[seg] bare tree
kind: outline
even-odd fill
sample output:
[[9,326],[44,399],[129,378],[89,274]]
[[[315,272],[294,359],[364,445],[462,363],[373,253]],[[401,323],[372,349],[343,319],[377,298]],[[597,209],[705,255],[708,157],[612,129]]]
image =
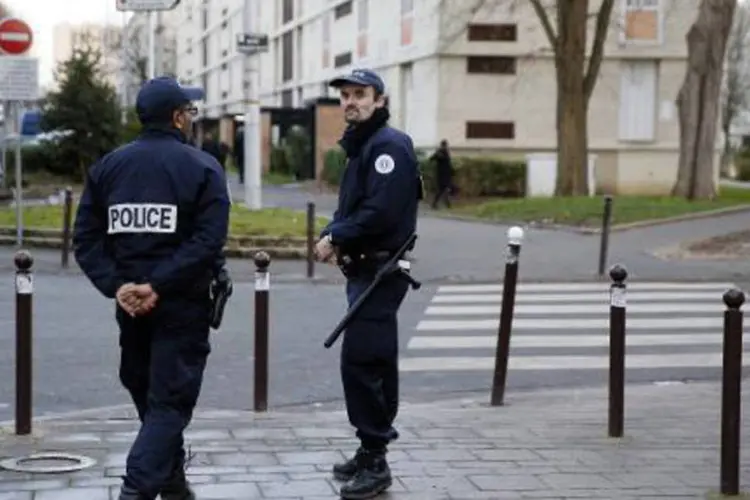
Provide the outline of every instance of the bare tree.
[[732,149],[730,133],[731,125],[743,112],[748,110],[750,103],[750,52],[747,47],[750,42],[750,5],[743,3],[738,3],[727,47],[727,57],[724,84],[722,88],[721,105],[721,125],[724,141],[721,162],[721,173],[727,177],[732,155]]
[[138,23],[134,23],[125,28],[119,38],[111,40],[107,49],[121,54],[121,63],[124,74],[127,75],[134,85],[140,87],[144,82],[148,80],[148,62],[147,51],[145,45],[147,27]]
[[[587,118],[590,99],[596,84],[602,62],[605,43],[613,12],[614,0],[601,0],[599,8],[590,12],[590,0],[520,0],[530,4],[537,16],[548,41],[555,60],[557,91],[556,127],[557,133],[557,182],[555,192],[556,196],[588,195],[588,137]],[[478,15],[502,6],[512,9],[518,8],[517,0],[466,0],[465,7],[470,21]],[[462,32],[467,22],[460,16],[453,16],[448,20]],[[592,44],[588,44],[590,18],[594,21]],[[592,47],[588,53],[587,46]]]
[[732,27],[737,0],[701,0],[696,20],[687,33],[688,57],[687,71],[677,98],[680,128],[680,149],[677,179],[673,188],[673,194],[691,199],[713,199],[716,193],[713,179],[714,157],[720,105],[720,97],[727,43]]

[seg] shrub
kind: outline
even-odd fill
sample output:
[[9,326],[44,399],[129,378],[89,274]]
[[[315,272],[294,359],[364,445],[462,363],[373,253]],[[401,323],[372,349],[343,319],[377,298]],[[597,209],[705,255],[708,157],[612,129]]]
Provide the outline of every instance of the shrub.
[[[497,196],[520,197],[525,194],[526,171],[525,162],[504,160],[500,158],[486,157],[463,157],[459,156],[452,158],[455,171],[454,184],[458,189],[458,196],[469,197]],[[337,147],[329,150],[325,153],[322,180],[330,185],[338,185],[346,162],[345,152]],[[423,151],[418,156],[425,188],[427,194],[434,194],[436,187],[436,166]]]
[[326,183],[332,186],[338,186],[343,174],[346,163],[346,153],[339,147],[335,147],[328,150],[324,155],[324,163],[322,171],[322,180]]
[[[458,190],[458,195],[464,197],[501,196],[521,197],[525,194],[526,166],[524,162],[504,160],[500,158],[486,157],[459,157],[452,157],[455,172],[453,181]],[[423,159],[421,165],[425,187],[427,193],[433,193],[436,189],[436,165],[428,159]]]
[[[51,142],[43,141],[37,144],[30,144],[22,145],[21,151],[22,169],[24,173],[33,173],[46,171],[53,172],[60,170],[59,159],[56,145]],[[4,165],[6,166],[5,173],[8,179],[14,178],[15,174],[15,163],[16,151],[15,144],[9,143],[6,152]]]
[[737,175],[737,180],[744,181],[750,181],[750,149],[744,148],[734,156],[733,161],[736,169]]

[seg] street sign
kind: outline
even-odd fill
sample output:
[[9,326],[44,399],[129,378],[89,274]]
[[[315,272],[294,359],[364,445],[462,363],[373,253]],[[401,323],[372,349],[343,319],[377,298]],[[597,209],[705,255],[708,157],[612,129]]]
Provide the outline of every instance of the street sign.
[[116,7],[118,11],[140,12],[147,11],[167,11],[172,10],[177,7],[181,0],[116,0]]
[[0,101],[33,101],[38,99],[39,95],[39,71],[38,60],[34,58],[19,56],[2,56],[0,59]]
[[238,52],[249,55],[267,51],[269,46],[268,39],[268,35],[264,34],[244,33],[237,34],[237,48]]
[[36,109],[32,109],[30,110],[26,110],[23,114],[20,125],[21,136],[33,137],[43,133],[40,127],[42,115],[40,110]]
[[21,20],[16,18],[5,18],[0,21],[0,49],[4,54],[13,55],[21,55],[27,52],[31,48],[33,40],[33,32],[28,24]]

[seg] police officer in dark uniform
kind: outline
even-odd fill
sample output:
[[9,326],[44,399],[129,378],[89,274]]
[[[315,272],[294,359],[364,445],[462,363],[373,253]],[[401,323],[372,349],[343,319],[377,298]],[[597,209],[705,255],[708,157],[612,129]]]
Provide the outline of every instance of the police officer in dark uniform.
[[[417,159],[410,136],[387,125],[389,116],[383,80],[371,70],[359,69],[348,75],[331,81],[329,85],[340,89],[341,104],[348,126],[339,143],[346,152],[348,160],[340,185],[338,207],[331,222],[321,233],[315,252],[320,260],[335,259],[347,277],[346,292],[350,307],[371,283],[379,265],[393,255],[415,231],[418,205],[423,194]],[[372,498],[385,490],[393,483],[386,459],[387,445],[399,436],[393,425],[398,410],[399,394],[397,314],[408,288],[408,282],[394,274],[381,282],[345,331],[341,355],[341,372],[348,417],[360,441],[360,447],[348,462],[333,465],[334,478],[346,482],[341,488],[341,497],[347,499]]]
[[117,299],[116,318],[120,331],[120,380],[132,397],[142,425],[129,453],[119,500],[155,499],[182,500],[195,498],[185,479],[183,435],[197,402],[209,353],[210,310],[209,288],[227,238],[230,203],[224,174],[216,159],[186,143],[195,109],[191,102],[203,98],[202,89],[181,87],[174,79],[162,77],[145,82],[137,97],[136,107],[143,129],[139,138],[104,156],[90,168],[75,220],[74,241],[76,260],[93,285],[106,297]]

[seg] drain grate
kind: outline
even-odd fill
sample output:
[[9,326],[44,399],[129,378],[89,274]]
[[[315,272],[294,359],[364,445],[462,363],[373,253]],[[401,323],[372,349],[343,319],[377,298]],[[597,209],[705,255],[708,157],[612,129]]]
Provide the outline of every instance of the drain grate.
[[90,467],[96,464],[96,460],[85,456],[62,453],[35,453],[27,456],[7,459],[0,461],[0,468],[16,472],[33,473],[61,473],[76,472]]

